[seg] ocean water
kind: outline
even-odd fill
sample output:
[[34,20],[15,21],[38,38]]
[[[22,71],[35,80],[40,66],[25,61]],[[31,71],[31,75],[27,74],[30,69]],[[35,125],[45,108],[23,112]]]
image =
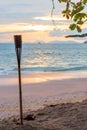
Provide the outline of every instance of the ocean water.
[[[39,44],[41,43],[31,44],[32,43],[23,44],[22,49],[21,66],[22,73],[27,74],[35,72],[50,72],[67,71],[86,71],[87,69],[87,44],[83,44],[75,43],[71,42],[73,43],[51,43],[45,44],[47,43]],[[1,43],[0,46],[0,75],[7,75],[16,74],[17,72],[17,62],[15,50],[14,43]]]

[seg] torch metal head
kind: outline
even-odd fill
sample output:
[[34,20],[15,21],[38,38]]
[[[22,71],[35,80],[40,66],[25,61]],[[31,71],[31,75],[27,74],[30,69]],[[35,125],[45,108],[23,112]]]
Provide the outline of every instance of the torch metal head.
[[21,35],[16,35],[14,36],[15,46],[16,53],[18,64],[18,66],[20,66],[21,58],[22,46],[22,39]]
[[21,35],[15,35],[14,38],[15,44],[15,48],[22,48],[22,40]]

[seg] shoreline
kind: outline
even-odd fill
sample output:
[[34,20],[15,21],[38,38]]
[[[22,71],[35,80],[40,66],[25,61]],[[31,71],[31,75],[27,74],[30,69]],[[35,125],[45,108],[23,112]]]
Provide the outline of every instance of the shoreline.
[[[73,77],[76,75],[71,73],[70,72],[71,78],[67,79],[69,78],[65,77],[67,73],[59,73],[61,74],[54,72],[56,73],[36,73],[29,75],[23,75],[24,80],[22,84],[23,96],[23,108],[24,112],[27,112],[28,110],[32,111],[31,110],[37,111],[35,110],[45,107],[46,105],[62,103],[73,102],[81,101],[87,98],[87,78],[85,78]],[[2,76],[0,79],[0,119],[6,118],[10,117],[14,115],[18,115],[19,113],[19,95],[18,84],[18,80],[16,76]],[[75,76],[78,76],[79,72],[78,74]],[[60,76],[60,80],[59,78]]]
[[[26,85],[29,84],[33,84],[42,83],[44,82],[58,80],[58,81],[65,80],[78,79],[82,79],[83,77],[83,79],[87,78],[87,71],[67,71],[69,72],[63,71],[65,72],[59,71],[61,72],[36,72],[28,74],[21,74],[22,82],[22,84]],[[7,74],[9,75],[0,75],[0,87],[3,86],[9,86],[7,85],[11,86],[19,84],[18,83],[18,74],[13,74],[15,75],[11,74]]]

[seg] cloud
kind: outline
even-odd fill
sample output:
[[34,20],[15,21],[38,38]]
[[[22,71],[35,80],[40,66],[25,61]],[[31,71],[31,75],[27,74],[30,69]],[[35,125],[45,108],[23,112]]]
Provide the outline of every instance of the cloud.
[[[31,0],[32,1],[28,0],[4,0],[0,1],[0,23],[5,23],[20,22],[26,22],[28,21],[33,22],[38,19],[39,20],[43,19],[41,18],[39,17],[41,17],[49,15],[51,13],[52,5],[52,1],[49,0],[45,2],[44,0],[37,0],[39,1]],[[61,8],[60,6],[59,6],[57,11],[60,12]],[[34,18],[36,17],[36,19],[32,19]]]
[[36,24],[24,23],[14,23],[10,24],[1,24],[0,27],[0,33],[9,33],[22,32],[28,32],[41,31],[48,31],[49,29],[49,31],[53,30],[53,26],[40,24]]
[[59,15],[58,17],[58,15],[54,15],[52,18],[51,15],[47,16],[37,17],[33,18],[36,20],[48,21],[52,21],[52,19],[55,21],[66,21],[66,18],[63,17]]
[[[82,38],[81,36],[81,38],[79,37],[65,38],[65,36],[69,35],[74,35],[79,33],[75,30],[76,31],[72,31],[68,29],[60,30],[62,29],[55,29],[49,33],[50,37],[52,37],[54,40],[56,38],[61,41],[67,41],[71,40],[69,41],[81,42],[81,43],[85,41],[87,41],[87,37],[83,38],[85,37]],[[79,34],[82,34],[87,33],[87,29],[83,29],[82,33]]]
[[[4,1],[0,1],[0,23],[5,23],[6,25],[6,23],[21,22],[34,22],[32,21],[33,17],[37,16],[41,16],[45,14],[46,13],[44,9],[41,9],[44,8],[46,8],[45,3],[43,0],[36,1],[34,0],[31,1],[27,0],[2,0]],[[42,1],[42,3],[44,2],[44,5],[39,6],[41,3]],[[46,3],[48,3],[47,1]],[[42,8],[41,7],[42,6]]]
[[50,32],[50,36],[52,37],[59,36],[64,36],[64,32],[62,30],[58,29],[59,30],[54,29],[54,30]]

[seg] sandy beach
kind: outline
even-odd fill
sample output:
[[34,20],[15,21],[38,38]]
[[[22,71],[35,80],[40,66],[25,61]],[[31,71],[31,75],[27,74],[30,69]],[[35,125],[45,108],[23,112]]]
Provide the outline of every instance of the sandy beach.
[[[65,120],[66,116],[68,116],[69,116],[69,113],[74,116],[76,116],[76,109],[81,106],[81,104],[84,104],[84,101],[83,100],[87,99],[87,84],[86,73],[84,72],[73,73],[69,72],[69,73],[64,72],[58,73],[54,73],[48,72],[50,73],[36,73],[28,75],[23,75],[22,78],[23,101],[23,112],[28,114],[29,113],[33,113],[31,112],[32,110],[37,118],[32,122],[34,123],[27,122],[29,123],[36,127],[37,125],[37,127],[47,125],[44,127],[48,129],[50,129],[52,127],[48,127],[52,124],[54,124],[51,129],[61,130],[62,130],[63,127],[63,130],[74,130],[76,129],[71,127],[68,129],[68,126],[65,127],[65,122],[63,124],[63,119]],[[14,117],[19,117],[19,97],[18,84],[18,80],[16,76],[1,76],[0,79],[0,119],[3,120],[8,120],[8,118],[10,119]],[[82,108],[85,109],[84,106],[87,107],[86,104],[86,100],[85,103],[81,108],[81,114],[82,112]],[[39,112],[42,111],[42,114],[39,114],[39,116],[36,116],[38,112]],[[67,111],[66,115],[61,116],[63,115],[60,113],[65,113],[65,111]],[[66,126],[68,122],[68,117],[67,117],[66,122]],[[47,108],[47,111],[44,117],[44,114],[43,114],[46,110]],[[50,111],[51,108],[54,113],[50,113]],[[2,125],[4,126],[6,130],[6,124]],[[41,122],[43,123],[41,124],[37,124]],[[56,113],[60,115],[57,115],[55,113],[56,111]],[[13,123],[9,121],[8,123]],[[28,124],[30,128],[31,125]],[[74,113],[73,110],[73,109],[75,109]],[[51,115],[53,115],[52,119],[51,116]],[[3,124],[2,120],[1,123],[2,124]],[[78,126],[78,130],[80,130],[79,128]],[[45,124],[47,124],[48,121],[48,125]],[[76,103],[77,102],[78,102],[80,103]],[[41,109],[43,110],[38,110]],[[48,118],[47,120],[45,119]],[[59,125],[58,123],[59,121]],[[43,130],[44,128],[43,129],[40,130]]]

